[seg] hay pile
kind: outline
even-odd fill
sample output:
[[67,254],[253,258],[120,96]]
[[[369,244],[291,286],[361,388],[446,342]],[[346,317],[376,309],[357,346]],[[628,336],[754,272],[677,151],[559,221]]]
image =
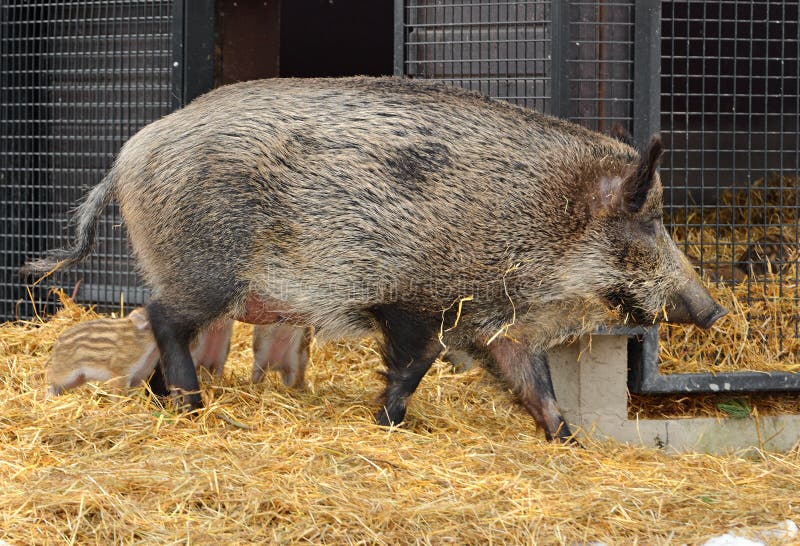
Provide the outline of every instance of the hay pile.
[[583,450],[545,443],[530,418],[479,370],[455,376],[439,365],[424,380],[411,404],[406,425],[390,432],[374,425],[372,415],[381,384],[377,377],[378,359],[371,343],[331,344],[314,350],[305,393],[287,391],[274,376],[261,386],[251,386],[248,328],[239,326],[223,383],[203,386],[210,408],[193,421],[154,406],[143,387],[122,396],[91,385],[46,401],[39,372],[58,333],[78,320],[89,320],[95,315],[67,302],[65,309],[46,324],[4,324],[0,328],[0,538],[13,544],[190,542],[198,544],[268,543],[393,544],[421,543],[516,544],[586,543],[597,540],[610,544],[695,542],[737,526],[767,527],[788,518],[800,521],[800,445],[787,455],[754,451],[721,457],[692,454],[670,457],[653,450],[590,441]]
[[[710,333],[700,332],[694,326],[661,326],[660,369],[664,373],[714,372],[756,370],[800,371],[800,292],[798,264],[798,212],[800,204],[799,180],[785,178],[754,182],[748,190],[721,192],[719,208],[675,212],[672,219],[674,240],[680,244],[687,243],[687,256],[710,266],[704,270],[709,289],[714,297],[730,310],[730,314],[715,325]],[[730,278],[743,269],[734,269],[733,264],[740,263],[749,256],[756,272],[747,280],[735,282]],[[763,249],[767,244],[750,244],[759,241],[781,241],[778,247],[782,253],[779,259],[765,259]],[[721,225],[716,231],[713,226],[717,223]]]

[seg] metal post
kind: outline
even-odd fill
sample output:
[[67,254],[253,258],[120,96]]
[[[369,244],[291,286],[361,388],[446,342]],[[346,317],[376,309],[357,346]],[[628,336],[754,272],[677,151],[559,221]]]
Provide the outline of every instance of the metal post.
[[552,0],[551,14],[552,18],[551,29],[551,64],[550,69],[551,85],[550,114],[568,119],[570,115],[570,100],[568,64],[570,43],[570,31],[569,10],[570,4],[568,0]]
[[184,0],[184,34],[183,38],[184,48],[184,75],[183,86],[184,92],[183,101],[187,104],[200,95],[212,89],[214,84],[215,0]]
[[[659,131],[660,125],[661,4],[661,0],[636,0],[634,18],[633,113],[633,137],[636,148],[645,150],[651,136]],[[629,354],[638,356],[638,362],[629,357],[630,378],[634,382],[630,385],[633,390],[643,389],[647,379],[658,374],[658,356],[659,330],[657,326],[650,329],[642,339],[632,338],[629,342]]]
[[637,0],[635,4],[634,65],[633,139],[639,149],[645,149],[651,135],[658,132],[660,128],[660,73],[661,51],[661,0]]
[[185,12],[184,0],[174,0],[172,6],[172,20],[171,25],[172,47],[172,106],[173,110],[181,108],[185,104],[184,99],[184,89],[183,85],[184,79],[184,10]]
[[404,67],[405,57],[404,59],[405,47],[405,20],[404,16],[405,0],[395,0],[394,5],[394,56],[393,73],[395,77],[403,77],[405,74]]

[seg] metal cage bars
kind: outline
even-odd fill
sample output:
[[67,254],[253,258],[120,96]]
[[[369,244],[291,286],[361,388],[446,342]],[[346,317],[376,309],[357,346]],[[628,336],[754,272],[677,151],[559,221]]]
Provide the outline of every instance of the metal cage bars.
[[69,213],[82,196],[103,177],[123,143],[145,124],[161,117],[214,86],[214,0],[99,0],[73,1],[39,0],[35,2],[11,0],[0,5],[0,184],[3,189],[0,208],[0,320],[31,317],[37,311],[53,311],[56,300],[48,288],[57,285],[75,293],[81,302],[113,309],[122,300],[132,304],[143,303],[148,296],[134,269],[116,206],[111,206],[99,224],[96,251],[81,267],[55,275],[28,291],[18,271],[25,259],[70,243]]

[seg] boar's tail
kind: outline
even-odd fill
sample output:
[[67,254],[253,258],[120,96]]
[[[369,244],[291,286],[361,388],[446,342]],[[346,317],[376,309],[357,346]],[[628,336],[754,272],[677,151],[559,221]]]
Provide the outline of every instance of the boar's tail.
[[88,193],[85,200],[76,209],[72,220],[76,227],[75,242],[72,247],[52,250],[43,257],[38,259],[28,261],[20,270],[23,275],[35,273],[48,273],[59,269],[72,267],[87,257],[93,249],[96,232],[97,224],[104,210],[115,196],[116,178],[113,167],[105,178]]

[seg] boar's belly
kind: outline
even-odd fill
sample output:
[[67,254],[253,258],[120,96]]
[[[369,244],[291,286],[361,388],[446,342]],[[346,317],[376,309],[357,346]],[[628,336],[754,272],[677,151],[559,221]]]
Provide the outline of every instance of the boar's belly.
[[268,297],[253,294],[249,294],[246,298],[242,315],[233,318],[239,321],[251,324],[265,325],[279,322],[286,322],[301,325],[307,323],[308,317],[291,309],[290,305],[283,301]]

